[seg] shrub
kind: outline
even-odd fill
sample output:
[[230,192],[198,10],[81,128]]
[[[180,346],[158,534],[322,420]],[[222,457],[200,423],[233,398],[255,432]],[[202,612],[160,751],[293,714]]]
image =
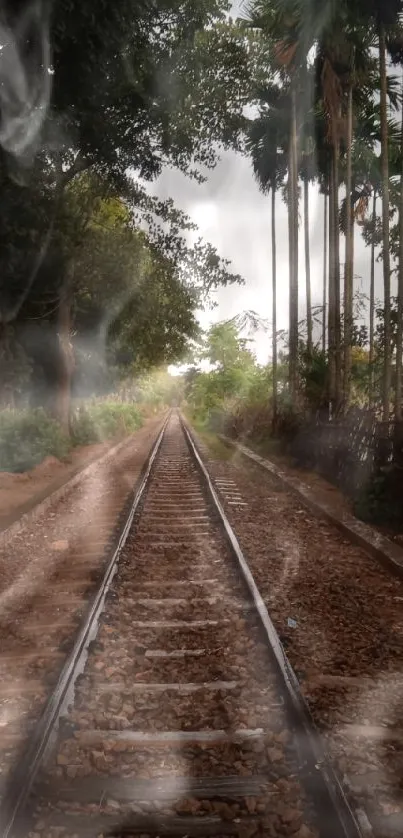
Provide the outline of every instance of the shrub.
[[141,415],[136,405],[110,402],[105,402],[79,408],[72,421],[72,437],[74,445],[82,445],[100,442],[108,439],[123,437],[133,432],[142,425]]
[[52,455],[60,459],[69,453],[71,444],[58,423],[49,417],[42,408],[35,409],[15,410],[7,409],[0,412],[0,471],[22,472],[30,469],[39,464],[47,456]]

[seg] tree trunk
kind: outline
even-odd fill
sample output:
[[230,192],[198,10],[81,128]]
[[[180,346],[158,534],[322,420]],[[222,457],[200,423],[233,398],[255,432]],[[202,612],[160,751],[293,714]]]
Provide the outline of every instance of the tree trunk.
[[352,152],[353,130],[353,110],[352,85],[350,84],[348,96],[346,153],[346,240],[344,286],[344,371],[343,404],[344,410],[348,409],[351,391],[352,342],[353,320],[353,281],[354,273],[353,269],[354,253],[354,216],[351,202],[352,188]]
[[386,40],[384,28],[381,24],[379,35],[380,88],[381,147],[382,204],[383,252],[384,307],[384,349],[382,391],[383,421],[389,421],[391,380],[391,334],[390,265],[389,242],[389,180],[388,147],[387,98]]
[[289,310],[289,382],[291,399],[293,404],[296,402],[298,382],[298,170],[296,100],[295,85],[292,80],[291,103],[291,120],[289,164],[289,178],[290,182],[289,197],[289,232],[290,240],[289,245],[290,267]]
[[334,146],[333,160],[334,170],[334,305],[335,313],[334,322],[335,344],[335,407],[336,413],[341,403],[342,389],[341,341],[340,300],[340,254],[339,231],[339,144],[337,141]]
[[306,286],[307,325],[307,349],[310,356],[312,356],[313,341],[312,338],[312,315],[311,292],[310,261],[309,227],[309,184],[306,178],[304,180],[304,227],[305,249],[305,264]]
[[328,346],[329,368],[329,398],[330,412],[333,412],[336,398],[336,357],[335,334],[335,244],[334,228],[335,224],[334,177],[334,168],[332,164],[330,173],[329,190],[329,292],[328,315]]
[[275,430],[277,418],[277,309],[276,305],[277,301],[276,296],[276,229],[275,219],[276,187],[274,181],[271,187],[272,198],[271,207],[271,236],[272,258],[272,326],[273,330],[272,341],[272,402],[273,424],[273,430]]
[[58,310],[58,339],[59,347],[58,370],[56,385],[54,408],[54,414],[61,426],[64,432],[69,436],[70,430],[71,381],[74,368],[74,354],[72,345],[70,340],[71,324],[71,305],[70,282],[69,287],[63,288],[60,299]]
[[328,240],[328,198],[326,192],[324,194],[324,238],[323,251],[324,255],[323,266],[323,299],[322,332],[322,351],[326,352],[326,325],[327,303],[327,284],[328,262],[328,254],[327,250]]
[[369,405],[372,409],[374,401],[374,325],[375,303],[375,235],[376,213],[376,202],[377,198],[376,191],[374,188],[372,215],[372,229],[373,231],[371,245],[370,287],[369,338]]
[[402,419],[402,360],[403,338],[403,111],[402,111],[401,134],[401,163],[400,184],[399,207],[399,247],[398,270],[397,309],[397,326],[396,349],[396,379],[395,402],[395,418],[399,423]]

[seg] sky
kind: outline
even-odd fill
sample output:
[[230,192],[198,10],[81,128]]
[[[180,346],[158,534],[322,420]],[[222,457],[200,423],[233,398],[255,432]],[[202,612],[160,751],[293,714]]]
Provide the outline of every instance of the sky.
[[[199,312],[199,319],[204,329],[213,322],[229,318],[246,310],[252,310],[271,322],[271,239],[270,198],[259,191],[248,159],[235,152],[224,152],[217,166],[209,175],[207,182],[199,185],[172,169],[164,171],[155,185],[155,191],[162,198],[170,197],[197,223],[201,236],[215,246],[220,256],[231,260],[233,270],[244,277],[246,285],[221,288],[215,295],[217,306],[213,311]],[[310,235],[312,304],[322,304],[323,284],[323,197],[313,184],[310,188]],[[278,195],[276,218],[277,252],[277,329],[288,328],[288,228],[286,207]],[[369,293],[370,251],[364,244],[360,232],[355,230],[355,287]],[[305,315],[305,281],[303,227],[301,217],[299,243],[299,291],[300,317]],[[270,354],[270,334],[259,333],[255,340],[255,352],[260,363],[266,362]],[[382,297],[382,265],[376,263],[376,297]],[[341,263],[344,259],[345,240],[341,235]]]
[[[198,313],[201,326],[205,329],[213,322],[229,318],[244,311],[252,310],[271,322],[272,303],[271,296],[271,237],[270,198],[260,192],[254,177],[250,160],[235,152],[228,151],[223,153],[217,166],[209,175],[207,182],[200,185],[172,169],[165,170],[153,188],[161,198],[169,197],[197,223],[201,236],[215,246],[220,256],[231,261],[233,270],[244,277],[246,285],[228,287],[217,292],[215,298],[218,306],[212,311]],[[324,220],[323,199],[316,185],[311,185],[309,194],[310,212],[310,243],[312,304],[322,304],[323,286],[323,228]],[[286,206],[278,195],[276,218],[277,248],[277,329],[288,329],[288,227]],[[355,263],[355,287],[369,294],[370,268],[370,250],[366,247],[356,226],[354,243]],[[299,293],[300,319],[305,315],[305,280],[302,205],[300,211],[299,260]],[[265,363],[270,355],[271,335],[263,333],[255,335],[255,350],[259,363]],[[380,299],[382,295],[382,265],[378,262],[375,267],[375,296]],[[242,13],[242,0],[232,5],[231,14],[234,18]],[[343,274],[345,238],[340,236],[341,278]],[[392,277],[392,293],[394,293],[394,281]]]

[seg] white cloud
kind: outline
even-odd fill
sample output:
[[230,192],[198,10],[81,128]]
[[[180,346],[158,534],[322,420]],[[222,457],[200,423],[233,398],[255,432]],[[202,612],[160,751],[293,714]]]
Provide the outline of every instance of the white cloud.
[[[231,260],[233,270],[245,277],[245,285],[218,289],[215,297],[218,305],[213,311],[203,312],[200,318],[203,328],[212,322],[231,317],[245,310],[253,309],[266,319],[271,320],[271,237],[270,198],[261,194],[254,178],[249,160],[233,152],[226,152],[206,183],[199,185],[171,169],[165,171],[153,187],[160,197],[172,196],[177,205],[189,214],[199,226],[201,235],[215,246],[221,256]],[[321,304],[323,276],[323,197],[313,184],[310,188],[310,233],[312,298],[314,304]],[[288,235],[287,209],[278,194],[276,217],[277,247],[278,329],[288,328]],[[357,228],[355,239],[355,274],[362,278],[360,285],[365,292],[369,292],[370,255]],[[300,214],[299,284],[300,318],[304,316],[305,289],[304,248],[301,201]],[[256,350],[260,360],[265,360],[270,352],[270,336],[261,334],[256,340]],[[376,296],[382,297],[382,265],[376,264]],[[344,239],[341,236],[341,260],[343,263]]]

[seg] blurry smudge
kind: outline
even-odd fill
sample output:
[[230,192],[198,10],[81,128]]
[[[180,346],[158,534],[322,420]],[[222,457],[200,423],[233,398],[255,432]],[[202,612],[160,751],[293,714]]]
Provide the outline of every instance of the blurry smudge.
[[35,0],[24,7],[20,13],[13,16],[13,20],[3,12],[0,17],[0,144],[7,153],[19,158],[30,157],[36,147],[47,112],[50,99],[52,76],[50,61],[49,26],[48,17],[43,0]]

